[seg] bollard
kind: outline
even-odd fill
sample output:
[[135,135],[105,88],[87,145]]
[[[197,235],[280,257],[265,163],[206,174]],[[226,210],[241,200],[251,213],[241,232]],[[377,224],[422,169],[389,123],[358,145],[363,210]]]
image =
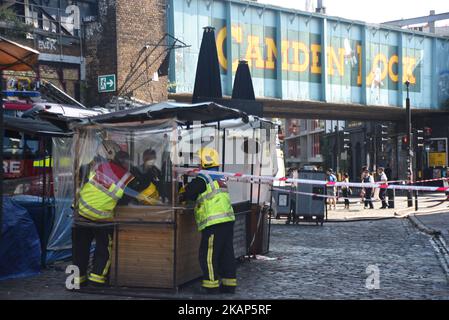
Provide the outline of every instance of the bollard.
[[413,207],[413,200],[412,193],[411,191],[407,191],[407,207]]
[[413,191],[415,192],[415,211],[418,211],[418,192],[417,190]]

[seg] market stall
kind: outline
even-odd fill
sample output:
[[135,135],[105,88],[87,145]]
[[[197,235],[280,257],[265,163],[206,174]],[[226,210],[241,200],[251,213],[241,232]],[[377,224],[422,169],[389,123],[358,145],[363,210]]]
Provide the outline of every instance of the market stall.
[[[129,172],[142,172],[148,153],[153,155],[152,165],[158,178],[151,193],[126,188],[125,195],[117,204],[114,218],[106,222],[115,228],[112,244],[112,258],[109,283],[116,286],[156,288],[175,288],[201,275],[198,259],[198,251],[200,236],[195,224],[192,203],[178,203],[178,196],[184,185],[192,179],[192,175],[187,174],[182,169],[198,167],[197,150],[210,145],[220,152],[222,159],[221,170],[226,171],[259,174],[275,174],[277,169],[273,150],[275,133],[270,122],[253,117],[248,117],[245,113],[209,102],[196,104],[181,104],[165,102],[154,105],[97,116],[74,127],[74,149],[75,205],[78,209],[80,190],[85,182],[87,170],[104,156],[104,141],[113,141],[120,146],[120,150],[129,155]],[[270,198],[269,186],[230,182],[229,188],[236,217],[234,243],[236,258],[247,254],[255,232],[250,226],[252,212]],[[84,223],[75,211],[74,229]],[[105,222],[97,223],[100,228]]]

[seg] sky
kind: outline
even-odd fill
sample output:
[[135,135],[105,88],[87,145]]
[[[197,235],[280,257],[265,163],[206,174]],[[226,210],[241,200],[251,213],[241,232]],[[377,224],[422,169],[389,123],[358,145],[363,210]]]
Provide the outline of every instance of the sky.
[[[387,21],[396,20],[403,18],[410,18],[428,15],[431,10],[435,10],[436,14],[441,13],[449,12],[449,0],[323,0],[323,4],[326,9],[327,15],[333,16],[337,16],[345,18],[373,23],[379,23]],[[270,4],[283,7],[304,10],[305,6],[306,0],[259,0],[256,2]],[[436,24],[445,26],[449,25],[449,20]],[[316,2],[317,0],[310,0]]]

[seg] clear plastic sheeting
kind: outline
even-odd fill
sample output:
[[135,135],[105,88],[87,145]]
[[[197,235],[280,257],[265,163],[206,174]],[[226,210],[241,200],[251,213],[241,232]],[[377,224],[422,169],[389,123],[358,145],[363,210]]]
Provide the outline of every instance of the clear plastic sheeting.
[[[172,206],[172,170],[171,155],[174,145],[173,141],[177,140],[177,124],[172,120],[157,120],[131,124],[99,124],[83,126],[75,133],[78,142],[73,147],[73,153],[79,155],[74,165],[78,188],[77,192],[81,191],[85,183],[96,173],[96,182],[107,188],[113,183],[117,184],[125,171],[133,176],[126,186],[124,196],[118,201],[118,205],[139,206],[151,205]],[[102,173],[98,174],[97,169]]]
[[[125,188],[125,194],[118,202],[118,206],[145,206],[150,205],[177,206],[177,192],[194,177],[176,175],[173,171],[173,167],[198,168],[200,164],[199,150],[206,147],[215,149],[219,155],[219,171],[234,172],[249,174],[274,176],[277,172],[276,141],[276,130],[271,122],[255,117],[249,117],[249,122],[238,119],[203,124],[199,122],[184,123],[171,119],[109,124],[87,124],[75,128],[75,142],[73,151],[76,156],[75,173],[77,177],[78,193],[101,165],[104,173],[97,181],[107,188],[112,182],[120,180],[118,175],[123,174],[123,169],[134,177]],[[253,203],[263,204],[270,201],[270,186],[235,182],[229,182],[229,191],[233,203],[249,200]],[[118,152],[128,160],[124,162],[114,158]],[[122,167],[115,172],[114,164]],[[175,197],[171,196],[175,191]]]
[[[277,172],[276,131],[272,123],[256,117],[250,116],[247,122],[240,119],[222,121],[205,125],[181,126],[181,138],[178,142],[178,147],[180,158],[178,164],[183,166],[194,167],[198,165],[198,152],[200,148],[207,147],[216,149],[220,156],[220,171],[248,174],[274,176]],[[253,203],[262,204],[270,201],[270,186],[228,181],[228,189],[233,203],[249,200]]]
[[53,227],[48,241],[47,250],[47,262],[54,262],[54,261],[67,258],[71,256],[71,230],[73,219],[73,211],[71,207],[74,199],[73,160],[72,148],[73,142],[73,138],[53,138],[53,170],[54,186],[55,208],[55,214]]

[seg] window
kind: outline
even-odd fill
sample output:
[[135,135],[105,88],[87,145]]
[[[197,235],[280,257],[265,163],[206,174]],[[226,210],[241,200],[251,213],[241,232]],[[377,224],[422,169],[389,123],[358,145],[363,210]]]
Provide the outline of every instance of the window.
[[320,135],[318,134],[313,134],[312,137],[312,157],[316,157],[320,155]]
[[26,158],[32,158],[38,154],[39,150],[39,140],[33,139],[28,136],[9,131],[6,131],[3,140],[3,152],[6,157],[12,157],[16,158],[24,156]]

